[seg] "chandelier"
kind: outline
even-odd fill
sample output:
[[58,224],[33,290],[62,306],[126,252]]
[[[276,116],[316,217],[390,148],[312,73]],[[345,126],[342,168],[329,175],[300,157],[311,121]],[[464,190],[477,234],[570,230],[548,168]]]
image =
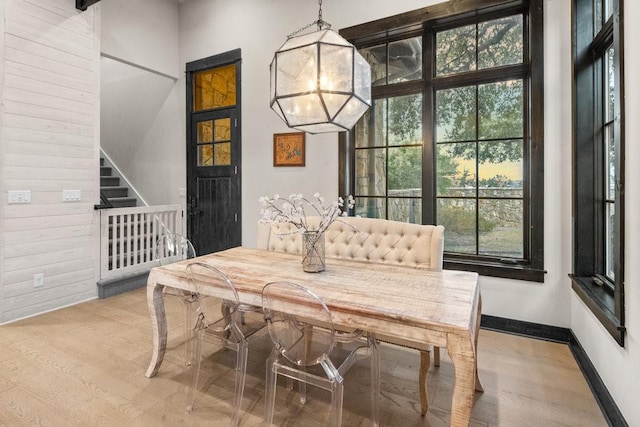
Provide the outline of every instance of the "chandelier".
[[[371,105],[371,72],[369,64],[360,54],[355,47],[331,29],[331,25],[322,19],[322,0],[319,0],[319,16],[317,20],[287,36],[287,40],[275,53],[270,66],[271,82],[270,106],[289,127],[314,134],[350,130]],[[306,34],[302,34],[308,29],[317,24],[317,31]]]

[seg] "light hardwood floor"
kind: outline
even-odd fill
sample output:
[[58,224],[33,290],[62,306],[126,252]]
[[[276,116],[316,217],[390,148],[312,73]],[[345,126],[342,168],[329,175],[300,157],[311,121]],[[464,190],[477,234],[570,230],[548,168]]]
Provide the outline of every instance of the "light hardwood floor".
[[[176,298],[167,298],[167,314],[169,325],[169,349],[158,375],[150,380],[143,376],[149,361],[151,345],[151,323],[148,316],[145,290],[141,289],[104,300],[95,300],[0,327],[0,426],[228,426],[233,390],[233,351],[215,353],[203,365],[205,393],[200,394],[193,413],[185,415],[186,395],[190,376],[182,361],[180,347],[182,308]],[[607,425],[579,369],[566,345],[482,330],[479,341],[479,373],[485,392],[476,394],[471,426],[603,426]],[[390,426],[446,426],[449,422],[454,368],[444,350],[440,368],[431,367],[428,378],[430,408],[427,417],[421,418],[417,381],[419,352],[381,344],[381,423]],[[305,406],[299,405],[295,394],[279,386],[274,421],[278,425],[311,427],[325,424],[328,420],[329,394],[309,387],[309,400]],[[251,346],[241,422],[244,427],[262,425],[265,360],[271,345],[267,336]],[[346,376],[343,426],[369,425],[369,373],[367,363],[353,366]]]

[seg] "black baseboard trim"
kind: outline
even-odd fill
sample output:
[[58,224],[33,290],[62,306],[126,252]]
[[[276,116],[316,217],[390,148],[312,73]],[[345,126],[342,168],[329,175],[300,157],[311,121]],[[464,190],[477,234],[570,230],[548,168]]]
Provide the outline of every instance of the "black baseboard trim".
[[595,368],[589,358],[574,334],[571,332],[572,340],[568,343],[569,348],[582,372],[586,379],[589,386],[609,425],[613,427],[628,427],[628,424]]
[[570,329],[486,315],[481,316],[481,328],[528,337],[567,344],[595,398],[609,426],[616,427],[629,427],[627,423],[601,378],[574,334]]
[[568,344],[572,338],[572,334],[570,329],[510,319],[485,315],[483,314],[481,318],[481,326],[483,329],[494,330],[501,332],[506,332],[518,335]]

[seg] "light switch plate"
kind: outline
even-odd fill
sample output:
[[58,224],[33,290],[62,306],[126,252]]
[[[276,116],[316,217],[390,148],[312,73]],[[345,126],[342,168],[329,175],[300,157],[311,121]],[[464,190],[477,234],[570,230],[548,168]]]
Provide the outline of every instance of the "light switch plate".
[[31,190],[8,190],[8,204],[22,204],[31,202]]
[[63,202],[76,201],[80,201],[81,199],[81,190],[63,190],[63,194],[62,198]]

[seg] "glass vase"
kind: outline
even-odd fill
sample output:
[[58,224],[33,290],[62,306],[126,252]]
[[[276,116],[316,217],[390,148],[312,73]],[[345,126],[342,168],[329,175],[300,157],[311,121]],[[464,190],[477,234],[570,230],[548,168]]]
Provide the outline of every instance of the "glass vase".
[[313,231],[307,231],[302,234],[302,254],[303,258],[302,262],[303,266],[303,271],[308,272],[322,272],[325,268],[325,239],[324,232],[321,233]]

